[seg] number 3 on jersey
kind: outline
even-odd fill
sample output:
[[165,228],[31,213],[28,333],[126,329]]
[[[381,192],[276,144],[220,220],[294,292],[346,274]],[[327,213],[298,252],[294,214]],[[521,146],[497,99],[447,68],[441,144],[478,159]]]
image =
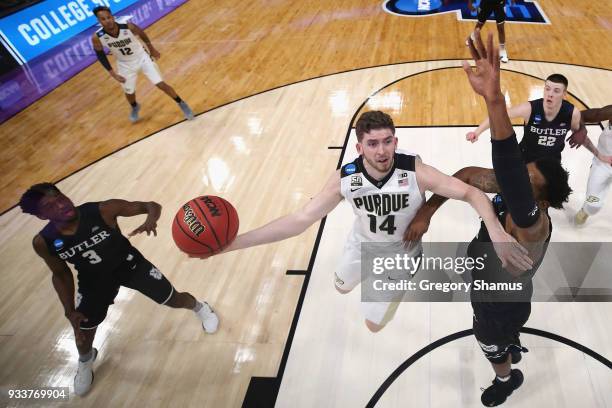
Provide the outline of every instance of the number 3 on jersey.
[[83,257],[88,259],[90,264],[96,264],[101,262],[102,260],[94,250],[89,250],[82,253]]
[[[383,221],[378,228],[381,231],[386,231],[389,235],[393,235],[397,228],[394,225],[394,215],[388,215]],[[376,215],[368,214],[370,221],[370,230],[373,234],[377,232],[376,227],[377,229],[376,223],[377,219]]]

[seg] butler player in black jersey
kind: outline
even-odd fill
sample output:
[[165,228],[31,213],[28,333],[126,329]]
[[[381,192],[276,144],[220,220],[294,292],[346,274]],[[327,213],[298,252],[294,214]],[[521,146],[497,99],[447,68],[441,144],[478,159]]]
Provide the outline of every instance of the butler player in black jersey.
[[[586,137],[586,130],[581,122],[581,113],[573,104],[565,100],[567,93],[568,81],[566,77],[560,74],[551,74],[544,83],[544,98],[524,102],[507,110],[510,118],[522,118],[524,122],[524,134],[519,144],[525,161],[528,163],[542,157],[551,157],[561,161],[561,153],[565,146],[565,142],[570,130],[573,132],[571,138],[579,139],[580,143],[572,144],[572,147],[578,147],[584,143]],[[475,142],[483,131],[489,128],[489,119],[485,119],[475,130],[467,133],[466,137],[468,141]],[[585,145],[594,155],[598,155],[591,142]]]
[[[475,44],[470,38],[470,50],[477,66],[473,70],[465,60],[463,65],[473,89],[485,99],[491,125],[493,169],[466,167],[454,176],[488,193],[498,193],[493,202],[498,218],[507,232],[528,250],[533,263],[532,269],[521,273],[510,265],[504,268],[493,253],[486,227],[481,225],[480,231],[468,248],[468,254],[474,258],[487,254],[484,270],[472,272],[472,279],[484,279],[489,282],[520,283],[524,289],[517,294],[500,291],[493,293],[472,291],[473,323],[474,334],[487,359],[491,362],[496,375],[492,385],[483,392],[481,400],[485,406],[495,406],[504,402],[510,394],[523,383],[523,375],[520,370],[511,368],[511,364],[518,362],[524,349],[519,341],[519,331],[529,318],[531,309],[530,300],[532,291],[531,278],[543,260],[552,232],[551,220],[547,213],[548,207],[561,208],[571,192],[568,182],[568,174],[557,160],[546,156],[526,164],[508,115],[500,85],[500,72],[498,54],[490,34],[485,48],[477,31]],[[434,195],[419,211],[405,232],[405,241],[419,239],[428,228],[431,217],[446,199]]]
[[[78,370],[74,380],[74,390],[77,395],[84,395],[91,387],[93,380],[93,363],[98,352],[92,346],[97,326],[102,323],[121,285],[138,291],[160,304],[175,308],[192,309],[196,314],[207,333],[214,333],[218,326],[218,318],[206,302],[198,302],[189,292],[178,292],[159,270],[138,251],[120,231],[116,218],[147,214],[147,218],[141,226],[131,232],[129,236],[144,232],[156,234],[156,224],[161,212],[161,206],[154,202],[130,202],[116,199],[100,202],[85,203],[77,207],[50,182],[31,186],[22,196],[19,204],[23,211],[50,222],[33,239],[34,250],[45,262],[52,272],[52,282],[64,309],[65,315],[73,327],[79,356]],[[78,289],[75,300],[74,280],[68,262],[77,269]]]

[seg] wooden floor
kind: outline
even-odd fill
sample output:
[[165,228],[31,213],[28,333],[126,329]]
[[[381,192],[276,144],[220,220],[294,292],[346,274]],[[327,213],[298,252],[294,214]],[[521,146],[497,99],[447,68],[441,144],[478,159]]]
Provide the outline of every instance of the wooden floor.
[[[454,14],[407,19],[382,12],[381,1],[282,1],[248,4],[192,0],[147,30],[162,54],[161,67],[168,82],[201,114],[192,122],[183,122],[175,104],[141,78],[139,89],[143,120],[131,126],[121,90],[96,64],[0,126],[2,186],[0,235],[0,389],[71,385],[77,359],[71,331],[52,287],[49,272],[31,249],[31,238],[44,224],[11,208],[25,188],[38,181],[64,179],[58,186],[78,203],[112,198],[159,201],[164,207],[157,238],[136,237],[131,240],[180,289],[212,302],[221,317],[220,331],[206,336],[191,313],[161,308],[140,295],[123,288],[94,342],[100,350],[94,389],[86,398],[71,397],[68,406],[241,406],[252,376],[276,377],[305,278],[284,273],[288,270],[306,270],[311,259],[315,261],[300,313],[277,406],[364,406],[374,391],[396,366],[431,341],[469,327],[469,308],[456,308],[450,325],[445,305],[401,305],[396,321],[378,335],[369,334],[359,318],[358,295],[340,296],[332,291],[333,269],[349,222],[341,207],[329,217],[314,258],[318,223],[301,236],[281,243],[197,261],[185,258],[173,245],[169,226],[175,209],[187,199],[203,193],[224,196],[237,207],[243,232],[302,206],[337,166],[344,146],[352,119],[360,110],[375,108],[390,111],[399,126],[408,126],[409,148],[423,154],[426,161],[450,173],[475,161],[485,145],[451,148],[447,142],[484,118],[485,108],[471,92],[460,68],[460,59],[468,57],[463,42],[473,23],[457,21]],[[572,103],[594,107],[612,103],[612,2],[540,1],[552,25],[506,24],[510,64],[504,65],[503,88],[509,104],[540,96],[543,77],[557,71],[569,77]],[[559,347],[534,336],[525,371],[533,378],[548,379],[517,392],[515,405],[612,407],[612,377],[608,369],[572,349]],[[477,406],[480,386],[486,386],[491,373],[470,337],[411,367],[378,406],[404,406],[410,392],[415,391],[415,407]],[[611,359],[611,304],[536,306],[530,326],[565,335]],[[553,241],[612,241],[612,206],[608,206],[583,229],[576,229],[566,220],[581,206],[590,160],[583,149],[563,153],[575,190],[567,211],[556,215]],[[449,206],[426,240],[442,239],[446,224],[465,214],[460,206]],[[459,238],[468,240],[476,231],[470,216],[455,228]],[[563,388],[564,374],[576,367],[572,387]],[[452,397],[431,398],[441,383]],[[126,230],[141,220],[122,220]],[[350,140],[343,159],[354,154]],[[447,373],[444,356],[453,361]],[[386,346],[397,353],[381,355]],[[401,387],[412,382],[422,388]],[[355,375],[367,371],[367,380]],[[437,128],[451,127],[451,134]]]

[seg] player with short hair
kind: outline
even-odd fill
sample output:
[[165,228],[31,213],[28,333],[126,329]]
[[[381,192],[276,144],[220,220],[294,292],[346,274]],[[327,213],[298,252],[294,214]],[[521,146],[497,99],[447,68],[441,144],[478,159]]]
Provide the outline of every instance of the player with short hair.
[[[321,191],[302,208],[294,213],[277,219],[257,229],[239,235],[226,251],[230,251],[273,242],[296,236],[329,213],[345,198],[351,205],[355,216],[354,225],[346,243],[340,266],[335,277],[335,287],[341,293],[350,292],[361,280],[361,242],[383,242],[398,251],[406,250],[409,256],[419,256],[421,248],[419,241],[405,249],[402,240],[402,233],[424,200],[425,191],[429,191],[451,198],[468,202],[478,213],[491,231],[493,242],[514,242],[498,222],[488,198],[481,191],[445,174],[426,164],[416,155],[396,149],[398,141],[395,135],[395,127],[389,114],[378,111],[370,111],[362,114],[356,124],[358,158],[333,173]],[[381,330],[390,319],[396,302],[362,302],[366,325],[373,333]],[[524,249],[511,244],[497,247],[504,262],[511,262],[524,270],[530,267],[531,261],[525,254]]]
[[[468,247],[468,255],[473,258],[482,257],[486,259],[484,269],[473,268],[472,281],[483,280],[488,282],[521,283],[523,290],[494,292],[471,290],[474,334],[486,357],[492,365],[496,375],[492,384],[482,393],[481,400],[484,406],[495,406],[504,402],[523,382],[523,372],[510,366],[520,361],[523,348],[519,339],[520,330],[530,317],[533,286],[531,280],[544,258],[552,232],[552,223],[547,211],[549,207],[562,208],[571,192],[568,182],[569,175],[557,159],[546,157],[525,164],[508,114],[500,85],[499,51],[493,46],[493,36],[489,34],[486,50],[477,29],[474,42],[469,38],[468,43],[477,67],[473,70],[465,60],[462,65],[475,92],[484,97],[490,119],[493,169],[467,167],[454,174],[457,178],[488,193],[497,193],[492,202],[499,220],[507,232],[528,249],[533,265],[528,271],[518,271],[510,265],[505,267],[492,252],[490,245],[491,238],[486,225],[482,224],[477,235]],[[405,233],[405,240],[419,240],[427,230],[432,216],[447,199],[434,195],[419,211]]]
[[576,224],[581,225],[585,223],[588,217],[594,215],[601,210],[605,198],[612,183],[612,104],[602,108],[596,109],[589,109],[581,111],[583,122],[590,123],[608,121],[600,136],[596,150],[597,153],[593,159],[588,179],[586,197],[582,207],[576,215],[575,220]]
[[[568,83],[567,78],[560,74],[552,74],[544,82],[544,98],[528,101],[512,107],[507,110],[510,118],[522,118],[524,122],[524,133],[519,145],[525,161],[528,163],[543,157],[551,157],[561,161],[561,153],[564,149],[567,134],[570,130],[574,133],[568,138],[571,147],[578,147],[583,144],[595,156],[602,160],[610,160],[599,153],[586,135],[586,130],[581,120],[580,111],[572,104],[566,100]],[[483,131],[489,128],[489,121],[487,117],[475,130],[466,133],[466,141],[475,142]]]
[[[494,13],[497,25],[497,29],[499,38],[500,56],[502,62],[507,63],[508,61],[508,57],[505,45],[506,44],[505,31],[505,27],[504,29],[506,19],[505,8],[505,0],[480,0],[478,7],[477,22],[474,30],[481,30],[491,13]],[[468,0],[468,9],[473,12],[477,10],[473,5],[473,0]],[[472,41],[474,38],[474,31],[471,34]],[[511,4],[514,5],[515,0],[511,0]]]
[[[188,104],[178,96],[174,89],[163,81],[160,70],[154,60],[160,58],[160,53],[152,44],[148,37],[141,28],[130,22],[122,24],[116,22],[110,8],[103,6],[92,9],[102,27],[92,35],[92,44],[99,61],[112,77],[121,84],[128,102],[131,106],[131,111],[129,117],[131,122],[137,122],[140,106],[136,100],[135,91],[138,72],[142,71],[152,83],[175,101],[184,114],[186,119],[191,120],[194,116],[192,111]],[[104,52],[104,47],[108,48],[117,59],[117,72],[114,71]],[[148,50],[144,47],[137,37],[141,38],[147,46]]]
[[[89,202],[76,207],[53,183],[42,183],[31,186],[21,197],[19,204],[23,212],[50,222],[33,239],[34,250],[45,262],[52,272],[52,283],[63,306],[65,315],[72,325],[79,354],[78,370],[74,380],[74,390],[77,395],[83,395],[89,391],[93,382],[93,364],[98,352],[92,346],[97,326],[102,323],[121,286],[137,290],[157,303],[171,307],[193,310],[202,323],[205,332],[214,333],[218,326],[218,318],[207,302],[198,302],[189,292],[178,292],[162,273],[138,251],[120,231],[117,218],[148,214],[142,225],[131,232],[129,236],[144,232],[156,234],[156,227],[161,211],[161,206],[154,202],[132,202],[115,199],[99,202]],[[68,262],[77,269],[78,289],[75,300],[74,280]]]

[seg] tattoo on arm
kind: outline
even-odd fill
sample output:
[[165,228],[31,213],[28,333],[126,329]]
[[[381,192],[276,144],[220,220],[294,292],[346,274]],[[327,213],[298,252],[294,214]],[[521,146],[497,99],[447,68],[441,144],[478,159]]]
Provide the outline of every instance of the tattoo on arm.
[[492,172],[484,172],[477,175],[472,179],[470,184],[484,192],[489,193],[498,193],[501,191],[499,187],[494,173]]

